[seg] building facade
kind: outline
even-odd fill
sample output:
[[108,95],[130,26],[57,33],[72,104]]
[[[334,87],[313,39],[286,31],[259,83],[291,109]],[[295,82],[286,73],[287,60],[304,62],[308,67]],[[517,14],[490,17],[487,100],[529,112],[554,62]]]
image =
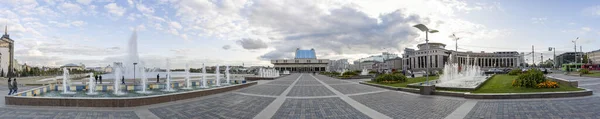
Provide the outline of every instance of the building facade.
[[562,66],[563,64],[576,63],[580,63],[581,61],[581,56],[583,56],[583,52],[566,52],[562,54],[556,56],[556,60],[557,66]]
[[328,66],[328,71],[340,71],[346,69],[346,70],[351,69],[350,65],[348,61],[348,59],[340,59],[338,60],[330,60]]
[[600,64],[600,50],[596,50],[594,51],[588,52],[587,55],[588,60],[590,64]]
[[[5,26],[5,32],[0,39],[0,73],[2,73],[2,76],[11,77],[15,74],[12,72],[14,72],[16,68],[14,66],[16,63],[14,59],[14,41],[12,40],[7,32],[7,26]],[[11,74],[13,75],[8,75]]]
[[306,50],[301,50],[298,48],[295,52],[295,58],[293,59],[281,59],[271,60],[271,62],[274,66],[275,69],[281,71],[287,70],[291,72],[301,73],[322,72],[328,71],[327,69],[330,61],[327,59],[317,59],[316,54],[314,49]]
[[515,51],[499,52],[484,52],[482,51],[478,53],[472,52],[459,52],[451,50],[446,50],[445,47],[447,45],[440,43],[430,43],[426,44],[425,43],[417,45],[418,50],[407,48],[405,50],[405,54],[403,54],[403,65],[403,69],[407,70],[418,71],[425,71],[428,67],[432,71],[439,70],[441,71],[444,67],[444,66],[448,61],[452,61],[452,63],[475,65],[479,66],[484,69],[497,68],[515,68],[520,66],[524,61],[523,55]]

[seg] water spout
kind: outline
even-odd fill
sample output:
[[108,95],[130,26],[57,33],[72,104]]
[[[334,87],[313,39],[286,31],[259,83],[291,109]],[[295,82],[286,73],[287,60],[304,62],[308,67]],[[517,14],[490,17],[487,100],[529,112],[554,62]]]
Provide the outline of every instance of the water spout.
[[231,84],[230,81],[230,67],[228,66],[226,66],[226,71],[225,69],[226,73],[225,71],[226,79],[226,84]]
[[76,92],[71,92],[68,87],[70,81],[68,81],[69,79],[69,70],[66,69],[68,68],[63,68],[63,81],[62,79],[63,87],[63,93],[61,94],[73,94]]
[[171,87],[171,76],[170,63],[168,58],[167,61],[167,65],[166,63],[167,69],[166,68],[167,73],[167,77],[165,78],[167,78],[165,88],[163,91],[171,92],[174,91]]
[[148,79],[146,75],[146,68],[144,63],[142,62],[140,67],[141,69],[140,68],[141,76],[141,89],[143,90],[136,92],[139,93],[144,94],[148,94],[152,93],[151,91],[147,91],[147,85]]
[[93,91],[97,90],[95,88],[94,77],[94,73],[89,73],[90,77],[89,78],[88,87],[88,91],[87,95],[95,95],[98,93]]
[[192,85],[190,80],[191,80],[189,68],[189,64],[186,64],[185,68],[184,70],[186,74],[185,77],[186,87],[182,89],[192,89]]
[[115,72],[114,84],[113,88],[115,96],[116,95],[124,95],[124,94],[122,91],[121,93],[119,79],[121,79],[121,72],[122,72],[120,67],[116,66],[114,73]]
[[203,62],[202,67],[202,84],[201,88],[208,88],[207,84],[206,73],[206,68]]
[[216,80],[215,78],[216,82],[216,86],[221,86],[220,79],[219,65],[217,63],[216,68],[216,72],[215,76],[216,74]]

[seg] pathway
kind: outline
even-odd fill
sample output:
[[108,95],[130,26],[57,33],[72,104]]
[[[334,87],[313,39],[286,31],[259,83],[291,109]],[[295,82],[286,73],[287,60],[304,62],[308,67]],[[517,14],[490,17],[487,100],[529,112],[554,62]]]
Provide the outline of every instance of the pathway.
[[[437,119],[446,118],[450,119],[469,118],[600,118],[600,97],[594,96],[571,98],[543,99],[486,100],[472,100],[461,98],[438,96],[427,96],[389,90],[358,84],[359,80],[339,80],[320,75],[304,74],[294,74],[271,81],[259,81],[258,85],[230,92],[192,99],[146,106],[130,108],[89,108],[55,107],[5,106],[0,107],[0,118],[173,118],[177,119],[198,118],[256,118],[260,119],[273,118],[374,118],[378,119],[393,118],[428,119]],[[552,76],[581,81],[582,87],[593,88],[600,86],[600,78],[577,77],[552,74]],[[0,88],[0,93],[4,92]]]

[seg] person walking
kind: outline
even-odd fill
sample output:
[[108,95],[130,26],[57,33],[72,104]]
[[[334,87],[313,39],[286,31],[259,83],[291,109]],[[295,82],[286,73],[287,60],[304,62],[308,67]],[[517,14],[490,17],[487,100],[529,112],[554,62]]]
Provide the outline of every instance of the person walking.
[[102,84],[102,75],[97,76],[99,77],[100,84]]
[[125,80],[123,75],[122,77],[121,81],[122,79],[122,84],[125,84]]
[[156,79],[156,83],[159,83],[159,78],[160,78],[159,74],[157,74]]
[[98,77],[99,79],[98,75],[93,76],[95,77],[95,82],[97,85],[98,81]]
[[9,91],[8,95],[11,95],[13,90],[13,88],[12,83],[10,77],[8,80],[8,85]]
[[13,90],[12,94],[16,93],[18,89],[18,84],[16,80],[16,78],[13,78],[12,84],[13,86]]

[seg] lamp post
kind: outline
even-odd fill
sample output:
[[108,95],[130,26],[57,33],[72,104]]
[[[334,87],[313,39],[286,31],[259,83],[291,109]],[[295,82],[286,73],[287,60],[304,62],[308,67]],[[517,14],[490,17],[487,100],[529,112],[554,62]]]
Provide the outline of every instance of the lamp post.
[[555,50],[556,52],[555,47],[549,47],[549,51],[553,51],[554,55],[553,53],[553,68],[551,69],[553,69],[557,68],[557,64],[556,55]]
[[133,63],[134,67],[133,68],[134,73],[133,71],[134,76],[133,74],[134,85],[136,83],[136,79],[135,76],[136,70],[135,70],[137,63]]
[[[429,54],[428,49],[429,51],[428,37],[428,33],[436,33],[440,31],[436,30],[435,30],[427,28],[425,25],[421,24],[417,24],[417,25],[412,26],[415,27],[422,31],[426,33],[426,42],[427,50],[426,48],[427,54]],[[429,68],[427,60],[431,59],[430,58],[426,58],[425,62],[426,70],[426,81],[427,85],[430,85],[428,80],[429,74],[428,75],[429,71]],[[430,55],[425,56],[427,57]]]

